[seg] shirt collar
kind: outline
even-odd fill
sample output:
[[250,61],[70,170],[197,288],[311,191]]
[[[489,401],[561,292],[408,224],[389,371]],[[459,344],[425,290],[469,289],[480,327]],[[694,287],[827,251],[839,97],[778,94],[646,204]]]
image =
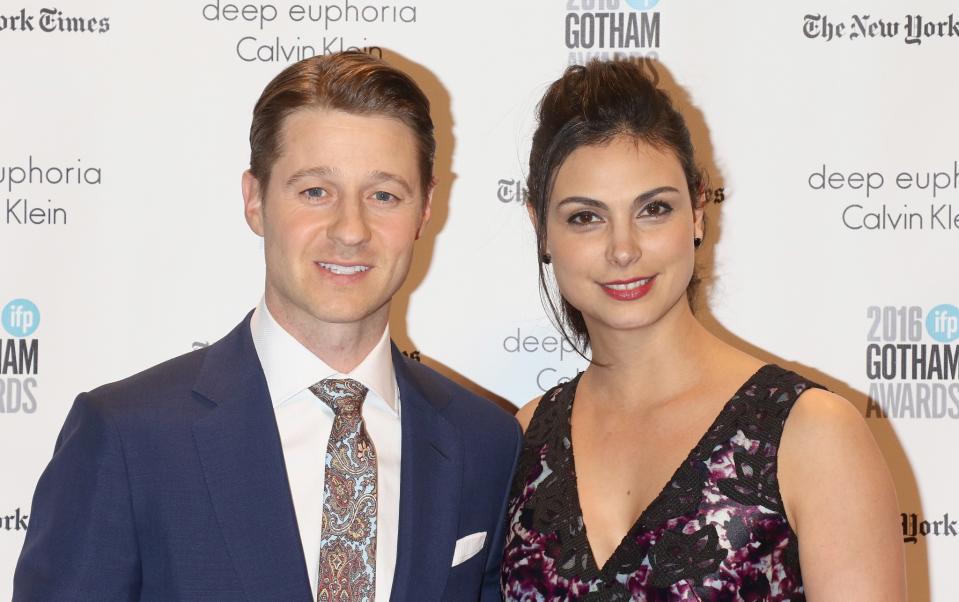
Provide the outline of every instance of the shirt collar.
[[310,351],[279,325],[268,310],[263,298],[255,310],[251,319],[251,332],[255,348],[263,369],[274,407],[278,406],[295,395],[321,380],[332,377],[347,377],[358,381],[384,400],[391,410],[397,411],[397,392],[388,325],[377,343],[356,368],[347,374],[339,373]]

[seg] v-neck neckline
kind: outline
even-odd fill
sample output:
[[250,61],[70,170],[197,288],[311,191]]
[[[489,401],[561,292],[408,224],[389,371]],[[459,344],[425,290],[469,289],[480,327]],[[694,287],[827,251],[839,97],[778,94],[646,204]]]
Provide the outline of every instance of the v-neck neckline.
[[643,527],[652,509],[662,502],[670,486],[680,478],[681,474],[702,451],[701,449],[719,425],[732,406],[754,383],[763,373],[772,368],[775,364],[764,364],[749,377],[724,404],[712,421],[682,461],[671,474],[659,492],[642,511],[604,563],[602,567],[598,566],[590,543],[580,500],[572,431],[572,411],[579,382],[583,373],[578,374],[570,383],[566,412],[565,435],[569,443],[567,450],[569,457],[570,477],[568,481],[571,489],[568,493],[573,505],[574,515],[582,526],[580,532],[588,563],[587,568],[595,575],[601,576],[605,582],[608,578],[607,572],[617,558],[635,537],[637,530]]

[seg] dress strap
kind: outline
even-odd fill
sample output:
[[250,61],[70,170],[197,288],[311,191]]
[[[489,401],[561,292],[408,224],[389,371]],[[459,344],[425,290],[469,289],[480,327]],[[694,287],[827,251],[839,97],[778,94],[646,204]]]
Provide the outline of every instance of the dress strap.
[[573,380],[556,385],[544,393],[536,407],[525,432],[522,449],[515,472],[518,477],[514,479],[511,491],[511,498],[517,497],[525,484],[520,476],[531,474],[535,467],[546,459],[541,454],[549,455],[548,466],[561,466],[567,463],[562,456],[570,445],[567,434],[569,413],[576,386],[582,373],[579,373]]
[[786,420],[791,410],[802,393],[812,388],[826,388],[792,371],[771,363],[762,368],[754,377],[749,388],[744,392],[742,399],[747,402],[746,411],[737,412],[738,416],[737,425],[747,437],[765,442],[778,448]]
[[547,391],[541,398],[528,425],[525,435],[526,442],[531,445],[538,446],[543,444],[560,433],[565,433],[566,428],[558,428],[568,421],[568,416],[572,403],[572,399],[582,373],[580,373],[570,381],[556,385]]

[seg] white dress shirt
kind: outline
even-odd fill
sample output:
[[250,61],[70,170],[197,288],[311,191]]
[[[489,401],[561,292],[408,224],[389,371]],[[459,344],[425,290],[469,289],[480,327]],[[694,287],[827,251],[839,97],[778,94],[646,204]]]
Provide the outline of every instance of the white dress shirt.
[[267,309],[265,301],[261,301],[250,320],[254,345],[264,372],[276,416],[294,507],[313,595],[316,600],[324,495],[325,457],[334,417],[333,411],[307,388],[326,377],[351,378],[360,382],[369,389],[362,411],[366,428],[377,452],[377,494],[378,498],[376,542],[375,599],[379,602],[387,602],[390,596],[396,560],[400,489],[401,430],[399,393],[395,378],[388,326],[377,344],[355,369],[347,374],[338,373],[301,344],[278,324]]

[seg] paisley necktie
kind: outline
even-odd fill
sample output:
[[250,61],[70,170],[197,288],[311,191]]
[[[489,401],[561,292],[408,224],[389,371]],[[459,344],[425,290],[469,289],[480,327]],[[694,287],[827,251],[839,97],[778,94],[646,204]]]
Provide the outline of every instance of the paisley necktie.
[[373,602],[375,590],[375,565],[377,514],[377,466],[375,449],[364,426],[361,411],[368,389],[357,381],[350,379],[326,379],[310,387],[311,391],[332,409],[335,415],[325,458],[324,498],[317,596],[318,602]]

